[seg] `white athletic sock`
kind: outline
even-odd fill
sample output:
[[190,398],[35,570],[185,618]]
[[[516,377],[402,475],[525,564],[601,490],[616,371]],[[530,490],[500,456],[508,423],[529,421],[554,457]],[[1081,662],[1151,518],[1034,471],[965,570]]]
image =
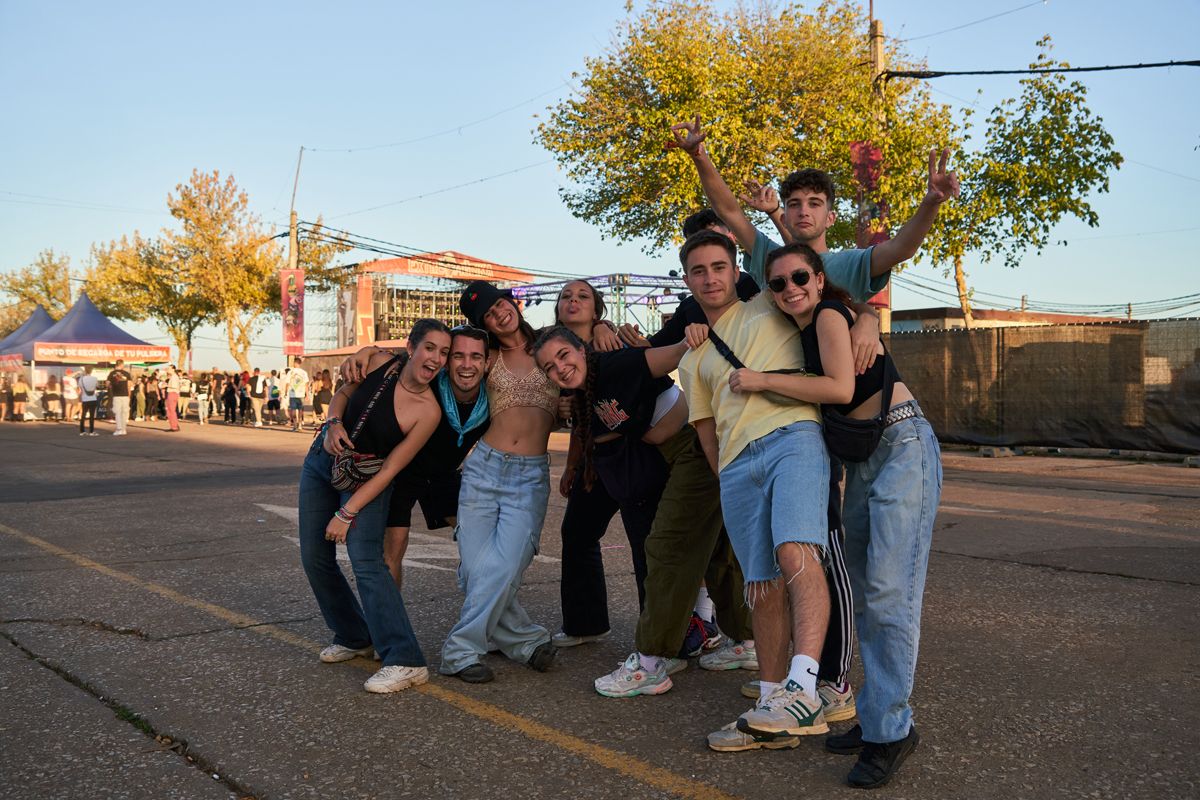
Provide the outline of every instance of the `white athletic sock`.
[[788,678],[800,686],[809,699],[815,700],[818,696],[816,689],[817,675],[819,668],[818,662],[805,655],[798,654],[792,657]]
[[707,622],[713,622],[715,618],[715,606],[709,595],[706,586],[702,585],[699,589],[694,608],[695,613]]

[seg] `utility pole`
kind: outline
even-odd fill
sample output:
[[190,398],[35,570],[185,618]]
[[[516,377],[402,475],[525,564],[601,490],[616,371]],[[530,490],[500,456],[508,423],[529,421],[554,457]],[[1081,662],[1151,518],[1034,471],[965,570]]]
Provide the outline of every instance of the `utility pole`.
[[[881,20],[875,19],[873,11],[873,0],[869,5],[869,48],[872,88],[875,104],[876,129],[879,136],[883,136],[885,119],[882,74],[884,70],[883,32]],[[877,296],[878,300],[876,306],[880,319],[880,329],[882,333],[891,333],[891,282]],[[878,216],[886,220],[886,204],[883,198],[876,196],[874,200],[878,210]],[[874,244],[889,238],[886,228],[871,235],[870,242]],[[885,166],[879,163],[880,177]]]
[[[304,149],[302,145],[299,151],[290,206],[288,248],[288,269],[298,269],[298,217],[295,208],[295,199],[298,187],[298,182]],[[294,355],[286,355],[286,363],[289,368],[294,365]]]

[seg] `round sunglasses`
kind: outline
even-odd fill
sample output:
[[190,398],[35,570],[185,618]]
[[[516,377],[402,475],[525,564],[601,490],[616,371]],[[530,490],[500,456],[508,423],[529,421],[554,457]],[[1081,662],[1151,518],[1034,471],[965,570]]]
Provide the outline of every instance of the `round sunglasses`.
[[[805,270],[795,270],[789,276],[791,281],[795,286],[800,287],[807,285],[813,276],[812,272]],[[781,276],[767,280],[767,285],[770,290],[775,293],[779,293],[783,292],[787,285],[787,279]]]

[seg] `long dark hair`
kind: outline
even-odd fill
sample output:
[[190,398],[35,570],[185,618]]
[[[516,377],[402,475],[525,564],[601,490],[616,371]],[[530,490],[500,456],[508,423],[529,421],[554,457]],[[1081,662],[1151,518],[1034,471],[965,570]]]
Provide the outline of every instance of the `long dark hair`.
[[559,325],[546,330],[538,337],[533,349],[535,353],[547,344],[555,340],[561,340],[571,347],[584,352],[586,359],[586,374],[583,386],[578,390],[573,391],[571,396],[574,430],[580,438],[583,461],[582,475],[585,489],[591,492],[597,477],[594,461],[594,433],[592,429],[592,410],[595,400],[596,381],[598,373],[596,353],[585,346],[584,342],[566,326]]
[[797,242],[793,242],[770,252],[766,258],[764,268],[764,277],[769,278],[773,263],[782,257],[793,254],[799,255],[812,270],[815,275],[825,275],[825,282],[820,296],[821,300],[835,300],[851,308],[854,302],[846,290],[832,282],[825,270],[821,256],[807,244]]
[[[415,322],[406,340],[408,346],[416,347],[432,332],[444,332],[449,338],[452,334],[449,327],[440,320],[432,318],[421,318]],[[396,357],[397,371],[402,369],[408,364],[409,354],[406,347]]]
[[[533,345],[538,336],[537,332],[525,318],[520,308],[511,297],[502,297],[498,298],[511,304],[519,319],[518,330],[525,338],[525,352],[531,355],[534,351]],[[499,339],[491,330],[487,329],[485,321],[484,329],[487,333],[490,348],[501,349],[501,344]]]

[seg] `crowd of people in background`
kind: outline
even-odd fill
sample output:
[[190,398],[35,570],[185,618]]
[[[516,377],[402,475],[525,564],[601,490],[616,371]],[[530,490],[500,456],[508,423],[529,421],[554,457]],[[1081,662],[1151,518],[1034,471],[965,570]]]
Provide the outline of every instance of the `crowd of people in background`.
[[[339,383],[327,368],[312,376],[304,369],[302,357],[296,357],[293,365],[282,370],[223,371],[215,367],[210,370],[183,370],[170,365],[156,368],[132,368],[119,360],[115,363],[66,368],[61,378],[51,372],[43,384],[33,387],[24,373],[0,375],[0,422],[24,422],[36,419],[79,423],[81,436],[95,435],[95,419],[112,419],[115,423],[114,435],[127,435],[127,422],[166,422],[168,431],[178,431],[180,422],[191,421],[204,425],[214,422],[240,426],[289,428],[294,431],[320,426]],[[108,370],[102,379],[92,373]]]

